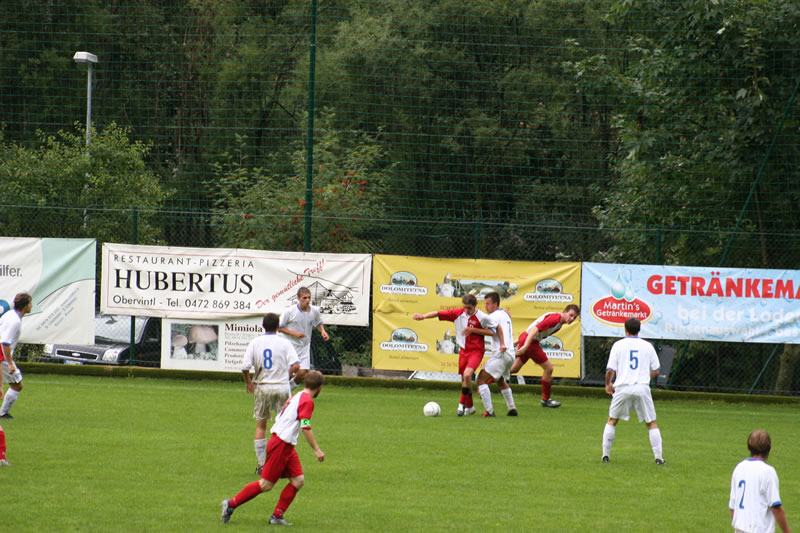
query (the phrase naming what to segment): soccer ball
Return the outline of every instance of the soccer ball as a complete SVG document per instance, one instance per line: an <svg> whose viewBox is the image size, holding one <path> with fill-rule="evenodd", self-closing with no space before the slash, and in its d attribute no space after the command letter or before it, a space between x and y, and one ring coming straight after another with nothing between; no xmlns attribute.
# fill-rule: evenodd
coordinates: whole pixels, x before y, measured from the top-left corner
<svg viewBox="0 0 800 533"><path fill-rule="evenodd" d="M435 417L440 415L441 409L438 403L432 401L425 404L423 411L424 415L430 417Z"/></svg>

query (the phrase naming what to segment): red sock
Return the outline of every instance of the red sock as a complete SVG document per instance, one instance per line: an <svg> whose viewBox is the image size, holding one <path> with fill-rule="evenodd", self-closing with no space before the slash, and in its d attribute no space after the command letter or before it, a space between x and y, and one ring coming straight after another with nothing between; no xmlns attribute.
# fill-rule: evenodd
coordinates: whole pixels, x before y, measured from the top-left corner
<svg viewBox="0 0 800 533"><path fill-rule="evenodd" d="M6 459L6 439L4 431L0 428L0 459Z"/></svg>
<svg viewBox="0 0 800 533"><path fill-rule="evenodd" d="M272 514L277 517L282 517L294 499L298 491L296 487L290 483L282 490L278 502Z"/></svg>
<svg viewBox="0 0 800 533"><path fill-rule="evenodd" d="M552 383L552 381L547 381L543 380L541 381L542 389L542 399L545 400L549 399L551 395Z"/></svg>
<svg viewBox="0 0 800 533"><path fill-rule="evenodd" d="M462 392L460 395L459 404L466 406L466 397Z"/></svg>
<svg viewBox="0 0 800 533"><path fill-rule="evenodd" d="M464 395L465 397L465 408L470 408L474 407L473 399L473 395L469 394L471 395Z"/></svg>
<svg viewBox="0 0 800 533"><path fill-rule="evenodd" d="M255 481L245 486L236 496L229 501L229 507L234 508L245 503L254 498L261 493L261 488L258 481Z"/></svg>

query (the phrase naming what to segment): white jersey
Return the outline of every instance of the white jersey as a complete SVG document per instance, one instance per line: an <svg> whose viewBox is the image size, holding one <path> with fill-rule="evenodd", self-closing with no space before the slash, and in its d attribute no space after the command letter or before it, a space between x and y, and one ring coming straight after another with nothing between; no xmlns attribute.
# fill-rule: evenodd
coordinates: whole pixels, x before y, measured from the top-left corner
<svg viewBox="0 0 800 533"><path fill-rule="evenodd" d="M303 311L296 305L286 309L281 315L280 318L279 328L284 328L304 333L304 337L299 339L290 335L281 334L281 336L290 341L298 352L309 346L311 341L312 329L318 327L322 324L321 314L319 308L314 306L309 306L309 311Z"/></svg>
<svg viewBox="0 0 800 533"><path fill-rule="evenodd" d="M733 512L732 526L737 530L749 533L773 533L775 529L775 519L771 508L781 504L778 477L774 468L760 459L749 458L740 462L734 469L731 481L729 507Z"/></svg>
<svg viewBox="0 0 800 533"><path fill-rule="evenodd" d="M19 338L21 329L21 317L16 310L13 309L6 312L0 319L0 343L10 346L12 355L12 357ZM1 351L0 353L0 360L4 359Z"/></svg>
<svg viewBox="0 0 800 533"><path fill-rule="evenodd" d="M498 328L502 328L506 349L506 353L510 354L512 357L515 356L515 349L513 345L514 341L511 318L505 310L501 309L497 309L488 316L497 323ZM496 334L492 336L492 353L496 355L500 353L500 345L501 347L499 336Z"/></svg>
<svg viewBox="0 0 800 533"><path fill-rule="evenodd" d="M289 369L294 364L299 363L299 359L293 346L290 342L274 333L267 333L252 340L249 344L244 357L242 371L254 370L253 382L257 384L287 384L289 380Z"/></svg>
<svg viewBox="0 0 800 533"><path fill-rule="evenodd" d="M299 433L301 426L310 428L310 421L314 406L313 397L303 389L296 394L287 401L269 432L274 434L283 441L293 445L297 444Z"/></svg>
<svg viewBox="0 0 800 533"><path fill-rule="evenodd" d="M615 371L616 375L613 385L616 390L621 386L641 384L648 385L651 379L650 372L660 369L660 363L654 348L649 342L638 337L628 336L615 342L611 349L606 369Z"/></svg>

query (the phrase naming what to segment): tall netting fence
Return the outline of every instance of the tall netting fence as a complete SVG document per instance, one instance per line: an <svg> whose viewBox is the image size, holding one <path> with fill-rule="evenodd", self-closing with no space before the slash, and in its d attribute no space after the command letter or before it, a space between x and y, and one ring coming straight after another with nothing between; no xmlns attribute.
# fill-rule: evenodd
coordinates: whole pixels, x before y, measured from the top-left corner
<svg viewBox="0 0 800 533"><path fill-rule="evenodd" d="M579 261L791 269L800 264L800 106L796 101L800 72L800 7L792 0L770 2L683 0L597 1L551 0L433 1L349 0L215 1L209 0L5 1L0 4L0 204L0 235L93 238L104 242L551 261ZM797 345L737 344L674 341L675 360L666 385L676 389L800 393ZM339 328L326 359L369 361L370 328ZM586 374L601 374L611 339L585 338ZM72 60L77 50L97 55L92 68ZM86 136L87 104L91 104L91 137Z"/></svg>

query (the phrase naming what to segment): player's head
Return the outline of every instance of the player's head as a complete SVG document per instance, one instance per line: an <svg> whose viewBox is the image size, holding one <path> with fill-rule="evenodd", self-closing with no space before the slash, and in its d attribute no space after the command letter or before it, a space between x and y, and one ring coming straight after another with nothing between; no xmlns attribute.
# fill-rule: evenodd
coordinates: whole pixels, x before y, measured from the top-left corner
<svg viewBox="0 0 800 533"><path fill-rule="evenodd" d="M748 436L747 446L752 456L759 456L767 459L771 449L771 440L769 434L764 430L760 430L756 429Z"/></svg>
<svg viewBox="0 0 800 533"><path fill-rule="evenodd" d="M27 308L32 304L32 298L30 294L24 292L16 294L14 301L14 309L17 311L31 311Z"/></svg>
<svg viewBox="0 0 800 533"><path fill-rule="evenodd" d="M484 300L487 312L491 313L499 308L500 300L500 295L496 292L490 292L485 295Z"/></svg>
<svg viewBox="0 0 800 533"><path fill-rule="evenodd" d="M562 321L566 324L570 324L575 321L580 314L580 307L575 304L568 304L562 313Z"/></svg>
<svg viewBox="0 0 800 533"><path fill-rule="evenodd" d="M462 303L467 314L471 315L475 313L477 306L477 299L475 295L471 294L465 294L462 298Z"/></svg>
<svg viewBox="0 0 800 533"><path fill-rule="evenodd" d="M631 317L626 320L624 324L625 330L628 335L634 336L638 335L641 328L641 323L636 317Z"/></svg>
<svg viewBox="0 0 800 533"><path fill-rule="evenodd" d="M321 389L324 383L324 375L317 370L310 370L304 379L304 387L310 391L311 391L313 397L316 397Z"/></svg>
<svg viewBox="0 0 800 533"><path fill-rule="evenodd" d="M266 332L273 332L277 331L280 322L280 318L277 314L273 313L267 313L264 317L262 323L263 327Z"/></svg>
<svg viewBox="0 0 800 533"><path fill-rule="evenodd" d="M312 297L310 289L306 287L300 287L297 292L297 296L298 302L299 307L304 310L308 308L311 302L311 297Z"/></svg>

